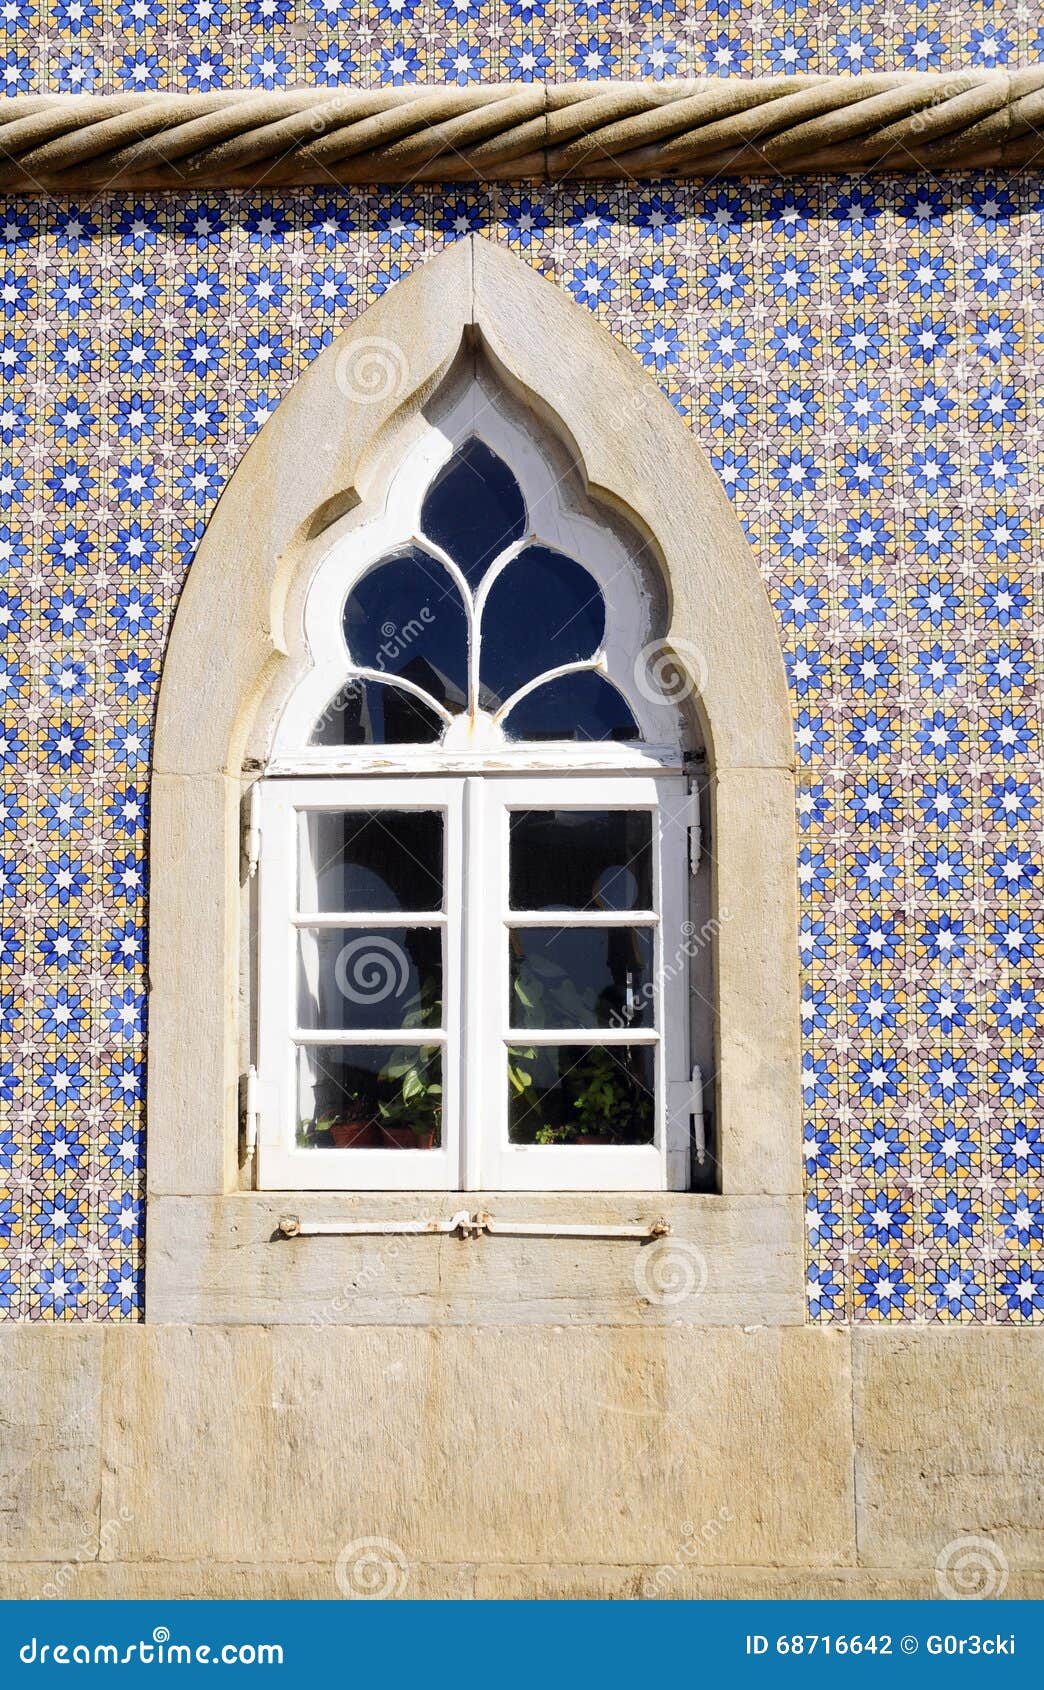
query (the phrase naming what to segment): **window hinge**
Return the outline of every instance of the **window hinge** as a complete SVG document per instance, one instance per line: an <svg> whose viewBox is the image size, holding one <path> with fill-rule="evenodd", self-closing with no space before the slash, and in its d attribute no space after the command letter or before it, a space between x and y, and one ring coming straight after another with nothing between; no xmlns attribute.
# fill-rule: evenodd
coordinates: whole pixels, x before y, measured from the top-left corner
<svg viewBox="0 0 1044 1690"><path fill-rule="evenodd" d="M704 1109L702 1068L697 1064L692 1067L690 1111L697 1164L702 1167L706 1160L706 1134Z"/></svg>
<svg viewBox="0 0 1044 1690"><path fill-rule="evenodd" d="M244 1098L243 1116L244 1126L244 1171L248 1187L253 1187L260 1114L259 1084L256 1069L252 1064L245 1073L243 1090Z"/></svg>
<svg viewBox="0 0 1044 1690"><path fill-rule="evenodd" d="M689 865L691 874L697 873L702 853L702 832L699 789L696 783L691 783L688 796L688 814L687 819L689 843Z"/></svg>
<svg viewBox="0 0 1044 1690"><path fill-rule="evenodd" d="M261 837L260 814L260 782L255 782L250 789L248 798L247 819L244 837L244 854L247 867L248 877L253 878L257 871L260 855Z"/></svg>

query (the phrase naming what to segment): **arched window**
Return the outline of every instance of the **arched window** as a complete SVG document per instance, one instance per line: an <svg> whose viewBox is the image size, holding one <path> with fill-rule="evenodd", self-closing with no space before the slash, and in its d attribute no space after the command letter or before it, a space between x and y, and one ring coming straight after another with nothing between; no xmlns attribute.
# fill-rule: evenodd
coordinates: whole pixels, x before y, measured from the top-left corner
<svg viewBox="0 0 1044 1690"><path fill-rule="evenodd" d="M388 479L382 507L335 542L313 577L302 612L311 665L282 711L259 797L258 1183L281 1189L683 1189L706 1158L693 1133L696 1005L710 1001L709 948L692 945L698 772L691 768L694 734L670 691L677 676L665 662L663 585L637 537L586 499L567 460L485 372L433 408Z"/></svg>
<svg viewBox="0 0 1044 1690"><path fill-rule="evenodd" d="M151 1319L300 1319L301 1309L341 1307L342 1256L277 1247L283 1210L314 1230L376 1227L447 1208L369 1187L547 1186L512 1201L525 1217L627 1225L650 1210L631 1191L658 1188L655 1215L729 1268L729 1307L738 1320L801 1309L801 1145L793 731L778 634L756 563L725 493L688 429L634 358L577 305L511 253L473 236L448 245L374 303L305 370L246 452L209 522L178 605L161 679L151 780L146 1295ZM704 850L690 873L691 776L700 776ZM696 1067L702 1069L707 1155L699 1164Z"/></svg>

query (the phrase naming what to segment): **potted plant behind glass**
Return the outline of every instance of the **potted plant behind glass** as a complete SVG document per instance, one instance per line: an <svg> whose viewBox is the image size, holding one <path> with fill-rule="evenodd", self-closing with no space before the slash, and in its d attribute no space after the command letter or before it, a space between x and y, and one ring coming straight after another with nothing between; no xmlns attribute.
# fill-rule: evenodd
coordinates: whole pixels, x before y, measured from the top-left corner
<svg viewBox="0 0 1044 1690"><path fill-rule="evenodd" d="M574 1092L572 1107L578 1117L572 1142L580 1144L640 1143L647 1135L651 1114L651 1099L638 1090L609 1047L595 1046L588 1050L573 1072Z"/></svg>
<svg viewBox="0 0 1044 1690"><path fill-rule="evenodd" d="M380 1125L375 1116L372 1105L357 1097L353 1102L345 1105L329 1122L329 1132L333 1146L337 1148L376 1148L381 1144Z"/></svg>
<svg viewBox="0 0 1044 1690"><path fill-rule="evenodd" d="M428 1149L438 1146L441 1136L442 1102L441 1066L435 1066L432 1049L421 1045L402 1045L393 1049L378 1076L380 1083L395 1085L394 1095L379 1104L381 1142L390 1147ZM425 978L418 993L403 1016L403 1028L440 1026L442 1013L441 996L437 980L430 976Z"/></svg>
<svg viewBox="0 0 1044 1690"><path fill-rule="evenodd" d="M357 1093L334 1105L319 1107L311 1120L300 1122L297 1137L299 1146L310 1148L377 1148L382 1142L379 1123L373 1103Z"/></svg>

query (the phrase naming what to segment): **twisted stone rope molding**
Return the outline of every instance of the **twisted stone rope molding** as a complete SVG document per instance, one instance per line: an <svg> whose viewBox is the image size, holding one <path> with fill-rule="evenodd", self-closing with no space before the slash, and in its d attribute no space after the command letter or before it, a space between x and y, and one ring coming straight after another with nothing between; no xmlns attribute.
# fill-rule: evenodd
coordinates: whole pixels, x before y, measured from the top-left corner
<svg viewBox="0 0 1044 1690"><path fill-rule="evenodd" d="M13 97L0 107L0 190L62 193L122 186L161 189L505 180L613 180L658 177L781 176L820 172L885 172L1044 164L1044 66L1010 72L920 73L564 85L514 84L345 90L299 88L276 92L241 90L206 94Z"/></svg>

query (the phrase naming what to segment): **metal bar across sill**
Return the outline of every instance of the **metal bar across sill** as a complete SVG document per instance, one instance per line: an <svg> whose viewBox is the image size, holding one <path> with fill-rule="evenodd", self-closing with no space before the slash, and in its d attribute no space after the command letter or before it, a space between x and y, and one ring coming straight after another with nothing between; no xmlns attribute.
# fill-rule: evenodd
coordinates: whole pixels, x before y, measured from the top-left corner
<svg viewBox="0 0 1044 1690"><path fill-rule="evenodd" d="M650 1223L603 1224L502 1220L480 1211L473 1216L463 1209L449 1218L421 1220L377 1220L334 1222L302 1222L297 1215L281 1215L276 1230L281 1238L316 1236L369 1236L441 1234L466 1239L482 1235L621 1239L644 1241L668 1236L673 1229L663 1216Z"/></svg>

